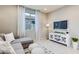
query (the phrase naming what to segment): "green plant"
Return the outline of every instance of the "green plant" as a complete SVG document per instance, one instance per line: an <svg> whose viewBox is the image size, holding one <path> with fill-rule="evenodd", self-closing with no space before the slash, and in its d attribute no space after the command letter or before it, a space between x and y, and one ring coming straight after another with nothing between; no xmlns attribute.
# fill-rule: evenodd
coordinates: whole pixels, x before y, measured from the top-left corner
<svg viewBox="0 0 79 59"><path fill-rule="evenodd" d="M73 43L74 42L78 42L78 38L72 38Z"/></svg>

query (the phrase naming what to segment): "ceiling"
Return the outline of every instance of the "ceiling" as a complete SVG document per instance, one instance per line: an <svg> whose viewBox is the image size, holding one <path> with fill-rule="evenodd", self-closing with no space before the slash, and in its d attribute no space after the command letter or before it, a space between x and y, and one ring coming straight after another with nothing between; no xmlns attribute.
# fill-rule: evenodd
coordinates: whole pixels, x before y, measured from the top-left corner
<svg viewBox="0 0 79 59"><path fill-rule="evenodd" d="M48 13L56 10L60 8L64 7L64 5L23 5L26 7L34 9L39 10L44 13Z"/></svg>

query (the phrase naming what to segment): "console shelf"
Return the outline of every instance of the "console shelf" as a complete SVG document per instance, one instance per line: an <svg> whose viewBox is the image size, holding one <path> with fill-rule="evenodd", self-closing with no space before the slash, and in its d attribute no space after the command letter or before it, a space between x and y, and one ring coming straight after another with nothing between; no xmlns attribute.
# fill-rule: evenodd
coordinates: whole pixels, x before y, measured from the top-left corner
<svg viewBox="0 0 79 59"><path fill-rule="evenodd" d="M68 32L66 32L54 31L53 33L49 33L49 40L52 40L56 42L67 46L70 47L70 37Z"/></svg>

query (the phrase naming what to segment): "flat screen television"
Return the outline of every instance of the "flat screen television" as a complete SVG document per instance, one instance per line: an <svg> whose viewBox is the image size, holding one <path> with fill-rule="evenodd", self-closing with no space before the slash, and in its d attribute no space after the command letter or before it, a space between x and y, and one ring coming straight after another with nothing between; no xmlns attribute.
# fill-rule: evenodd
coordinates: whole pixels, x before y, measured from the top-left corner
<svg viewBox="0 0 79 59"><path fill-rule="evenodd" d="M67 29L68 25L67 27L68 23L67 25L67 20L63 20L65 21L55 21L54 24L54 29Z"/></svg>

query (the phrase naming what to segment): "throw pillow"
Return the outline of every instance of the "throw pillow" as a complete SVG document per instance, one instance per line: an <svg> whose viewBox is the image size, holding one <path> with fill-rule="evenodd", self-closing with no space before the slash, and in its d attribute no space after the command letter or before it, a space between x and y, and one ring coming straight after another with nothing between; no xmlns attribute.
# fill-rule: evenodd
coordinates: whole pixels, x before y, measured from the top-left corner
<svg viewBox="0 0 79 59"><path fill-rule="evenodd" d="M9 43L14 40L15 40L13 33L7 33L9 34L5 34L4 36L7 42Z"/></svg>

